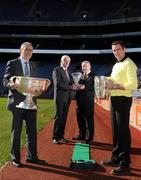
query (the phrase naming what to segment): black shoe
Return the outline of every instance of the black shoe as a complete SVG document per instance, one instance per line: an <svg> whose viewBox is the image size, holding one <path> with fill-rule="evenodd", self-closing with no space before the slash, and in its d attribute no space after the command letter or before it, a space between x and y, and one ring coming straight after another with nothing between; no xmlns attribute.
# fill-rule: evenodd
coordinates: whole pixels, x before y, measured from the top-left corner
<svg viewBox="0 0 141 180"><path fill-rule="evenodd" d="M64 142L68 142L70 141L64 138L63 138L59 141L63 143L63 142L66 143Z"/></svg>
<svg viewBox="0 0 141 180"><path fill-rule="evenodd" d="M55 144L60 144L61 143L60 140L54 139L51 141Z"/></svg>
<svg viewBox="0 0 141 180"><path fill-rule="evenodd" d="M116 175L120 175L118 176L123 175L129 175L130 173L130 168L125 166L120 166L120 167L111 171L111 174Z"/></svg>
<svg viewBox="0 0 141 180"><path fill-rule="evenodd" d="M79 136L74 137L71 139L76 140L85 140L85 138L79 135Z"/></svg>
<svg viewBox="0 0 141 180"><path fill-rule="evenodd" d="M36 159L31 159L28 158L27 157L26 162L36 164L38 164L43 165L48 163L44 160Z"/></svg>
<svg viewBox="0 0 141 180"><path fill-rule="evenodd" d="M12 165L15 165L13 166L20 168L18 167L23 167L23 165L18 161L13 160L11 161Z"/></svg>
<svg viewBox="0 0 141 180"><path fill-rule="evenodd" d="M118 167L119 165L119 161L111 160L104 160L106 161L102 161L101 164L105 166Z"/></svg>

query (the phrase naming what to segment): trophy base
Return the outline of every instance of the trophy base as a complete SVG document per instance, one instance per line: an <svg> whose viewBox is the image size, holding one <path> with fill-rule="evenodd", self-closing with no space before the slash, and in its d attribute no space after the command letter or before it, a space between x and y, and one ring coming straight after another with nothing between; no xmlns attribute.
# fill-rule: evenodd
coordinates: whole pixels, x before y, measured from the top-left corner
<svg viewBox="0 0 141 180"><path fill-rule="evenodd" d="M27 104L26 102L22 102L18 105L15 106L18 108L30 110L37 110L37 106L34 104Z"/></svg>

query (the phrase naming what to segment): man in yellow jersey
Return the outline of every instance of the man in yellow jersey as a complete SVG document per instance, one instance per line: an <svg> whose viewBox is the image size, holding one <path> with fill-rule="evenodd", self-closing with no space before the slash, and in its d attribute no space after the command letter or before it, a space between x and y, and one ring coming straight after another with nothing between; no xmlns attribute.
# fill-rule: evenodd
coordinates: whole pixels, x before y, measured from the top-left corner
<svg viewBox="0 0 141 180"><path fill-rule="evenodd" d="M112 51L114 55L117 60L116 64L113 67L112 72L107 84L107 88L110 90L111 102L111 111L112 131L113 145L112 156L110 160L101 161L104 166L113 166L113 167L117 166L118 168L111 171L112 174L117 175L122 175L129 174L130 172L130 166L129 166L131 162L130 158L131 146L131 139L129 125L130 110L132 102L132 91L136 89L137 87L137 68L135 64L125 53L126 49L125 45L123 41L116 41L112 43Z"/></svg>

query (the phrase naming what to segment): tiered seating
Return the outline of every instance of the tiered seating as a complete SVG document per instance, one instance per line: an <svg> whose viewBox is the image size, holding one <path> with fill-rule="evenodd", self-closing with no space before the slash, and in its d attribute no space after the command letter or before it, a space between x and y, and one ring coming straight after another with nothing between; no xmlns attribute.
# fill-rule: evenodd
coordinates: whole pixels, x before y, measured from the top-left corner
<svg viewBox="0 0 141 180"><path fill-rule="evenodd" d="M3 0L5 1L1 1L0 8L0 20L3 21L3 20L6 21L14 21L12 20L17 21L23 21L30 20L29 18L28 20L28 15L30 12L30 10L32 6L34 3L34 1L33 0L27 1L21 1L13 0L11 1L7 0Z"/></svg>
<svg viewBox="0 0 141 180"><path fill-rule="evenodd" d="M40 0L33 1L35 0L14 0L10 1L8 0L4 0L6 1L1 1L0 12L0 20L32 21L38 20L43 21L77 21L84 20L99 21L116 19L120 18L137 17L141 16L141 12L139 8L140 2L139 0L129 1L124 1L124 0L113 2L112 0L106 1L101 0L97 1L93 1L89 0L85 1L65 0L54 0L50 1Z"/></svg>

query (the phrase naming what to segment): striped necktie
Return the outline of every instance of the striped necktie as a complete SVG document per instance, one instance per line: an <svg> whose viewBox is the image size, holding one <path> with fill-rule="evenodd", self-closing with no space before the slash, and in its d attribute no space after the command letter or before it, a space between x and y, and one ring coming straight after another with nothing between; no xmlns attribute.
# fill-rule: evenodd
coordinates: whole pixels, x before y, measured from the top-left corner
<svg viewBox="0 0 141 180"><path fill-rule="evenodd" d="M67 78L70 82L70 79L67 69L65 69L65 73L67 77Z"/></svg>

